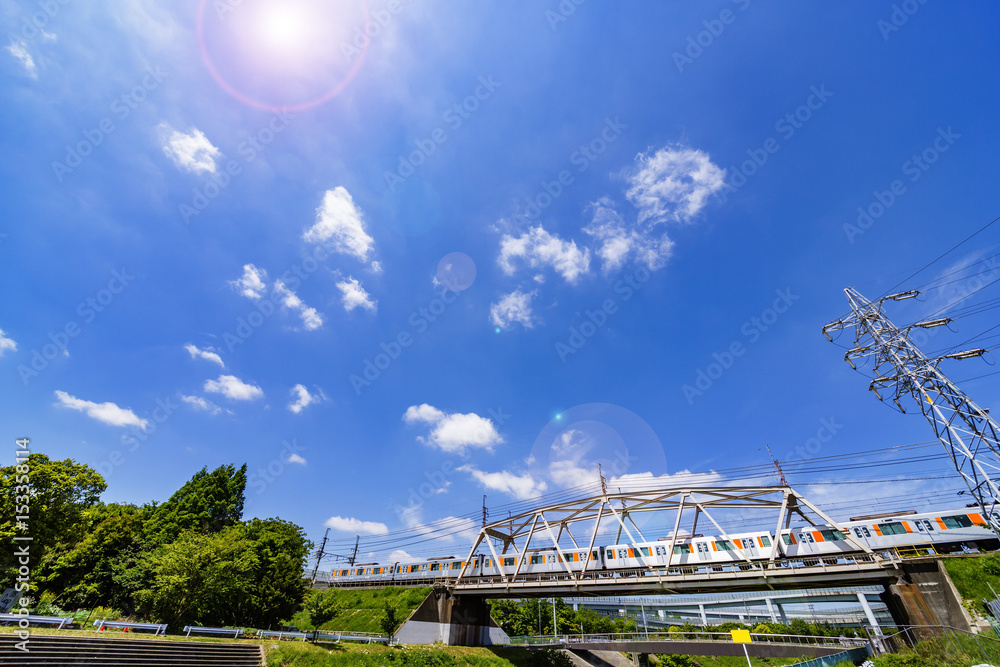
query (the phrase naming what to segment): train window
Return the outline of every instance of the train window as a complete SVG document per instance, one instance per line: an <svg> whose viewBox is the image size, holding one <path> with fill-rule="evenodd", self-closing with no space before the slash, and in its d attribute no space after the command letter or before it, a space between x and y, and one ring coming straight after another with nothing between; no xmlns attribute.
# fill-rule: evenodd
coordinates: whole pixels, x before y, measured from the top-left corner
<svg viewBox="0 0 1000 667"><path fill-rule="evenodd" d="M947 529L970 527L974 524L967 515L955 515L957 516L941 517Z"/></svg>
<svg viewBox="0 0 1000 667"><path fill-rule="evenodd" d="M771 546L771 542L769 536L765 535L764 535L760 538L764 547L769 547Z"/></svg>
<svg viewBox="0 0 1000 667"><path fill-rule="evenodd" d="M650 549L647 547L640 547L640 551L641 551L643 555L648 557L652 554L650 554Z"/></svg>
<svg viewBox="0 0 1000 667"><path fill-rule="evenodd" d="M815 541L812 535L808 533L804 532L805 533L800 534L799 539L800 543L814 543Z"/></svg>
<svg viewBox="0 0 1000 667"><path fill-rule="evenodd" d="M655 555L660 556L666 555L666 547L661 546L657 546L655 549Z"/></svg>
<svg viewBox="0 0 1000 667"><path fill-rule="evenodd" d="M626 549L619 549L618 552L618 557L623 559L627 557L628 555L628 550Z"/></svg>
<svg viewBox="0 0 1000 667"><path fill-rule="evenodd" d="M597 551L593 551L592 554L591 559L593 560L597 560L599 556Z"/></svg>
<svg viewBox="0 0 1000 667"><path fill-rule="evenodd" d="M790 545L794 544L792 536L789 534L783 534L781 535L782 539L786 545Z"/></svg>
<svg viewBox="0 0 1000 667"><path fill-rule="evenodd" d="M913 522L919 532L924 532L925 530L922 521L917 520Z"/></svg>
<svg viewBox="0 0 1000 667"><path fill-rule="evenodd" d="M821 533L825 541L841 541L845 539L845 535L841 531L835 530L822 530Z"/></svg>
<svg viewBox="0 0 1000 667"><path fill-rule="evenodd" d="M530 564L543 564L544 562L544 555L533 555L535 556L531 556Z"/></svg>
<svg viewBox="0 0 1000 667"><path fill-rule="evenodd" d="M734 546L733 543L727 540L717 540L716 543L718 549L730 551L734 550Z"/></svg>
<svg viewBox="0 0 1000 667"><path fill-rule="evenodd" d="M675 545L673 549L673 554L684 554L691 553L690 545L686 544L679 545Z"/></svg>
<svg viewBox="0 0 1000 667"><path fill-rule="evenodd" d="M609 549L606 553L607 553L607 559L611 560L615 559L615 555L613 550Z"/></svg>
<svg viewBox="0 0 1000 667"><path fill-rule="evenodd" d="M934 530L933 524L931 521L927 520L923 520L924 525L928 532L930 532Z"/></svg>
<svg viewBox="0 0 1000 667"><path fill-rule="evenodd" d="M461 569L461 563L457 561L456 561L452 563L451 564L450 569L455 570Z"/></svg>
<svg viewBox="0 0 1000 667"><path fill-rule="evenodd" d="M891 535L904 534L908 533L905 527L902 523L895 522L897 523L891 523L879 524L878 527L883 536Z"/></svg>
<svg viewBox="0 0 1000 667"><path fill-rule="evenodd" d="M505 558L501 559L501 564L504 566L514 566L515 564L515 558L513 557L508 557L510 558Z"/></svg>
<svg viewBox="0 0 1000 667"><path fill-rule="evenodd" d="M862 526L862 531L864 535L865 538L871 537L870 531L869 530L867 526Z"/></svg>

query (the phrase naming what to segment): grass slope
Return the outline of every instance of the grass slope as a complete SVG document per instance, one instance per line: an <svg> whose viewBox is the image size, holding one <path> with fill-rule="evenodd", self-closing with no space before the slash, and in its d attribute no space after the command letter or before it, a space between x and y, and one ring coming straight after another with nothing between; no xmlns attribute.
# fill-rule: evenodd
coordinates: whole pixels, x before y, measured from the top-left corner
<svg viewBox="0 0 1000 667"><path fill-rule="evenodd" d="M521 667L538 664L535 659L525 648L483 648L453 647L436 645L432 647L387 647L375 645L351 645L324 643L316 645L296 643L283 644L266 652L267 667L383 667L395 665L409 667Z"/></svg>
<svg viewBox="0 0 1000 667"><path fill-rule="evenodd" d="M983 566L990 557L968 557L966 558L947 558L942 560L949 575L963 599L968 601L976 607L980 607L983 599L993 599L997 596L991 591L990 586L1000 595L1000 576L991 574L984 570Z"/></svg>
<svg viewBox="0 0 1000 667"><path fill-rule="evenodd" d="M747 667L746 657L712 656L671 656L661 655L659 664L664 667ZM810 658L760 658L756 657L751 659L754 667L781 667L789 665L795 665Z"/></svg>
<svg viewBox="0 0 1000 667"><path fill-rule="evenodd" d="M335 618L322 626L321 630L381 633L380 621L383 616L386 601L395 610L397 619L403 621L413 612L428 595L431 589L427 588L412 588L391 587L377 590L330 589L310 592L334 597L339 611ZM304 630L313 628L308 612L301 610L286 623Z"/></svg>

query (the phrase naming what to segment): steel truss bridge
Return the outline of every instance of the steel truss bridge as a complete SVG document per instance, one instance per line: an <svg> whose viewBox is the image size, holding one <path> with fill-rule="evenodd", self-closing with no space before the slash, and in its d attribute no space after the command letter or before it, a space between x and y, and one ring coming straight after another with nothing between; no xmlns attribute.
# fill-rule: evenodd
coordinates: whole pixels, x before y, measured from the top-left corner
<svg viewBox="0 0 1000 667"><path fill-rule="evenodd" d="M851 533L789 486L754 487L712 486L611 493L545 506L483 525L458 576L398 580L389 585L417 586L444 585L455 596L508 597L705 593L723 591L781 589L854 584L877 584L897 576L898 558L886 553L874 553L867 545L855 540ZM678 539L697 534L699 523L714 535L732 542L723 524L728 520L743 520L750 514L755 528L773 527L772 535L790 527L795 516L812 526L823 524L840 530L857 550L847 553L786 558L781 556L776 538L765 558L750 558L741 548L734 551L738 561L678 564L673 549ZM642 566L630 569L603 569L591 557L602 529L616 531L615 544L632 546ZM649 513L664 514L675 527L669 539L659 540L667 546L666 563L643 554L637 544L659 541L644 535L634 517ZM472 574L470 565L479 550L498 562L501 556L516 555L515 571L493 575ZM521 570L527 555L540 549L558 552L561 571L529 574ZM319 578L339 587L384 587L386 582L333 583L328 576ZM586 560L577 563L566 557L566 551L586 549Z"/></svg>

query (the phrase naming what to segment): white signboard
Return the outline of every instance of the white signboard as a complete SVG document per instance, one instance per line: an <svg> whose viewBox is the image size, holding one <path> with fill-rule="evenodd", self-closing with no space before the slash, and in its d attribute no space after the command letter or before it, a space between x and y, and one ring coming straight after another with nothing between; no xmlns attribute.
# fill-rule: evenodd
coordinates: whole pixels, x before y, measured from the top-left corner
<svg viewBox="0 0 1000 667"><path fill-rule="evenodd" d="M21 592L17 591L13 588L7 588L0 597L0 613L9 613L21 596Z"/></svg>

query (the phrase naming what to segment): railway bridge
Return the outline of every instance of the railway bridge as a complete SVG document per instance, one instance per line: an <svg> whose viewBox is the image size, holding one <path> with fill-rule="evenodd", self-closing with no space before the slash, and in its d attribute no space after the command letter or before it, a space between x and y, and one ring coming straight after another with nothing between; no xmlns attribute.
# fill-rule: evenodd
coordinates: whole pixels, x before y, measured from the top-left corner
<svg viewBox="0 0 1000 667"><path fill-rule="evenodd" d="M506 643L506 636L490 617L487 598L507 598L693 594L788 590L849 586L881 585L890 603L892 588L906 585L914 566L891 551L873 549L788 486L763 487L687 487L601 495L544 506L483 526L456 575L449 571L429 572L425 578L408 578L392 585L433 586L434 591L400 630L399 641L414 643L429 641L472 645ZM732 526L746 526L741 531L772 525L774 538L767 549L736 548L730 551L730 560L694 560L675 545L686 537L698 535L699 520L713 536L734 544ZM847 549L787 557L779 547L778 534L790 527L794 517L812 526L839 529ZM924 619L932 606L955 616L955 599L933 604L919 598L915 583L907 596L898 595L890 608L901 620ZM609 568L591 558L597 544L628 545L634 566ZM542 572L522 570L529 557L541 551L555 555L558 567ZM934 577L941 567L932 561L923 565L924 586L938 586L942 595L955 593ZM639 524L674 526L667 537L648 539ZM864 595L857 596L871 627L879 623ZM472 568L477 553L503 567ZM382 587L384 582L341 584L321 575L333 586ZM665 547L660 558L640 546L658 542ZM967 627L967 619L940 618L941 623Z"/></svg>

